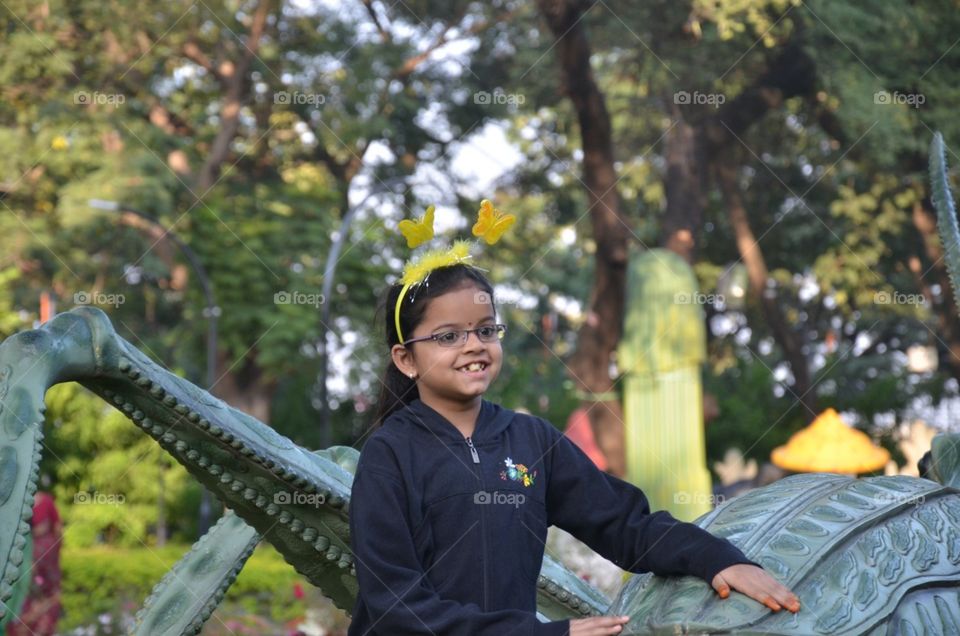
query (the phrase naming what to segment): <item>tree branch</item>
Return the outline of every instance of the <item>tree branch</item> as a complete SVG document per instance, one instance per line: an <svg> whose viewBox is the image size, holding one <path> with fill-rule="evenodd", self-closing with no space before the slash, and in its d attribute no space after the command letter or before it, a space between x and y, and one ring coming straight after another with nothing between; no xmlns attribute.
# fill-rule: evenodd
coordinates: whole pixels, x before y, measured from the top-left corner
<svg viewBox="0 0 960 636"><path fill-rule="evenodd" d="M202 197L215 183L221 166L226 159L231 144L239 127L240 112L245 102L248 75L252 62L256 55L267 21L267 17L272 9L273 0L261 0L254 13L252 22L243 53L238 62L221 64L219 72L223 77L227 87L220 111L220 129L211 146L210 152L200 171L197 185Z"/></svg>
<svg viewBox="0 0 960 636"><path fill-rule="evenodd" d="M362 0L362 2L377 29L380 34L382 42L387 43L392 42L392 37L388 29L385 28L380 21L372 4L372 0Z"/></svg>
<svg viewBox="0 0 960 636"><path fill-rule="evenodd" d="M629 224L622 213L613 154L612 127L604 96L596 82L590 66L591 50L581 18L585 8L583 3L560 0L537 0L537 7L557 40L555 49L560 68L563 89L576 111L580 130L583 155L583 180L586 187L593 237L596 243L594 280L586 319L578 332L577 347L569 363L573 379L581 389L594 394L609 392L613 384L609 376L611 356L621 337L625 308ZM590 418L598 445L608 460L610 473L619 476L626 474L626 464L623 446L623 418L619 399L599 401L599 408L591 409ZM597 405L597 400L586 404Z"/></svg>
<svg viewBox="0 0 960 636"><path fill-rule="evenodd" d="M429 57L431 53L447 43L447 36L452 25L448 24L440 36L437 37L435 41L422 52L406 60L394 74L394 78L402 79L408 76L424 61Z"/></svg>
<svg viewBox="0 0 960 636"><path fill-rule="evenodd" d="M776 341L781 347L793 373L795 394L811 413L817 413L817 399L813 389L807 359L802 350L802 340L791 330L776 296L768 297L767 284L769 273L762 251L749 223L749 219L736 178L738 163L728 157L718 157L712 167L718 181L740 255L747 269L751 290L759 302Z"/></svg>
<svg viewBox="0 0 960 636"><path fill-rule="evenodd" d="M218 81L222 79L217 68L211 60L206 55L195 41L191 40L185 43L181 50L183 56L197 64L212 74Z"/></svg>

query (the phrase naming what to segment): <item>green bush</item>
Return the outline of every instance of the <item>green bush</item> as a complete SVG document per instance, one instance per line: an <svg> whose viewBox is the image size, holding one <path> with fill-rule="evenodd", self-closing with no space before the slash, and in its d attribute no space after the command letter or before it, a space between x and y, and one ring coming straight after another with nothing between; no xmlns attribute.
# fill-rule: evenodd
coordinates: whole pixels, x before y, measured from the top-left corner
<svg viewBox="0 0 960 636"><path fill-rule="evenodd" d="M131 548L154 542L160 517L159 502L163 502L167 536L173 542L191 541L197 534L196 521L201 489L199 483L151 438L138 429L117 409L75 382L53 386L44 397L46 406L44 451L39 471L53 484L48 488L54 496L68 533L65 541L72 546L93 546L103 543L116 544Z"/></svg>
<svg viewBox="0 0 960 636"><path fill-rule="evenodd" d="M86 625L96 625L103 614L115 617L110 622L120 622L120 617L136 614L153 587L191 547L184 545L169 545L162 548L122 548L105 546L65 548L62 555L64 615L58 628L63 631ZM231 615L256 615L272 622L285 624L303 618L308 609L320 610L337 626L348 624L346 617L289 565L283 561L282 557L270 544L261 544L249 559L215 615L208 624L213 629L212 623L224 624ZM298 584L303 593L302 598L296 598L295 589Z"/></svg>

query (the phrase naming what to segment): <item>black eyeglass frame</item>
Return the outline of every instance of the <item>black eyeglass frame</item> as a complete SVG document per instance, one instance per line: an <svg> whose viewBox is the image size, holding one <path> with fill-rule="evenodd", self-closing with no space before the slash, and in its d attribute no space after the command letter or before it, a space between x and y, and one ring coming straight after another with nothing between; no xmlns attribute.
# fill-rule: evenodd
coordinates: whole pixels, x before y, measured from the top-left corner
<svg viewBox="0 0 960 636"><path fill-rule="evenodd" d="M476 333L479 340L485 343L495 342L504 338L507 328L505 324L495 324L491 325L483 325L474 329L458 330L451 330L436 334L410 339L402 343L402 346L406 346L412 343L429 340L437 342L438 346L449 348L466 345L470 333ZM451 333L460 334L458 340L450 344L443 344L439 339ZM495 329L495 336L486 341L480 334L480 330L490 328Z"/></svg>

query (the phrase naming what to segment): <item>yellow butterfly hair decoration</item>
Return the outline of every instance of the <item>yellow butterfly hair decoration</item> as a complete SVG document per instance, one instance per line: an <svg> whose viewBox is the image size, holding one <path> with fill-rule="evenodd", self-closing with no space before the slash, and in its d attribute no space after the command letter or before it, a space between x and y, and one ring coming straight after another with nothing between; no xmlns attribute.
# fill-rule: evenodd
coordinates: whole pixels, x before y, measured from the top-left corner
<svg viewBox="0 0 960 636"><path fill-rule="evenodd" d="M515 215L511 214L502 214L498 209L494 208L492 203L488 200L484 199L481 203L477 221L472 228L472 233L476 236L481 237L490 245L496 243L506 231L515 223L516 219Z"/></svg>
<svg viewBox="0 0 960 636"><path fill-rule="evenodd" d="M459 263L471 258L469 253L470 242L462 240L457 240L450 249L437 249L426 252L416 261L412 260L405 264L403 277L400 281L406 285L414 285L423 281L431 271L442 267Z"/></svg>
<svg viewBox="0 0 960 636"><path fill-rule="evenodd" d="M413 221L405 219L399 222L398 227L403 236L407 239L408 248L414 248L430 240L434 237L434 232L433 227L435 206L431 205L426 210L425 214L418 221Z"/></svg>
<svg viewBox="0 0 960 636"><path fill-rule="evenodd" d="M395 326L400 344L404 342L400 326L400 311L402 300L410 287L422 284L433 270L448 266L465 262L472 257L469 252L473 242L464 240L456 240L451 247L428 250L416 259L411 259L404 265L403 274L400 281L403 285L395 309ZM484 239L489 246L496 243L502 236L517 220L514 214L503 215L489 200L484 199L478 212L478 217L472 229L473 235ZM398 229L407 241L408 247L413 248L433 239L434 235L433 227L435 206L430 205L422 217L414 221L405 219L399 222Z"/></svg>

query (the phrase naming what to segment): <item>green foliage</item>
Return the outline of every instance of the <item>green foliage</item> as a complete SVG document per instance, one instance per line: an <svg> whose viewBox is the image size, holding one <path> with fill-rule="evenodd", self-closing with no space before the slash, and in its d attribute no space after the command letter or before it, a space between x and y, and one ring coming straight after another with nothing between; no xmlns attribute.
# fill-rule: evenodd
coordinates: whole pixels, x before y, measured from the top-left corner
<svg viewBox="0 0 960 636"><path fill-rule="evenodd" d="M170 533L181 540L193 540L196 533L195 517L199 498L199 484L151 439L138 430L119 411L75 383L55 385L47 394L45 452L41 464L41 475L53 481L53 494L63 517L65 530L64 545L71 547L85 547L105 542L131 547L153 545L161 500Z"/></svg>
<svg viewBox="0 0 960 636"><path fill-rule="evenodd" d="M772 449L784 443L788 438L812 419L791 395L787 395L777 398L774 393L775 382L769 368L758 360L752 358L748 360L740 359L721 373L706 373L704 380L704 391L715 396L718 402L719 415L705 424L705 436L708 466L723 459L727 448L739 448L746 458L755 458L759 463L768 462Z"/></svg>
<svg viewBox="0 0 960 636"><path fill-rule="evenodd" d="M104 546L81 548L67 546L61 556L63 574L62 593L64 616L59 625L59 629L66 630L85 625L97 624L100 614L109 614L123 607L132 613L140 607L153 588L181 556L189 550L189 545L179 544L156 548L121 548ZM249 559L235 582L228 591L220 611L233 607L277 621L284 622L304 615L308 602L317 602L316 594L309 594L313 587L301 576L269 545L261 545ZM298 585L309 595L306 600L298 600L294 594L294 585Z"/></svg>
<svg viewBox="0 0 960 636"><path fill-rule="evenodd" d="M776 41L772 32L777 23L773 15L779 15L800 4L800 0L768 0L759 2L755 0L694 0L691 18L691 29L698 33L701 31L700 21L708 21L716 25L717 33L721 40L729 40L740 34L759 32L763 34L762 41L765 46L773 46Z"/></svg>

